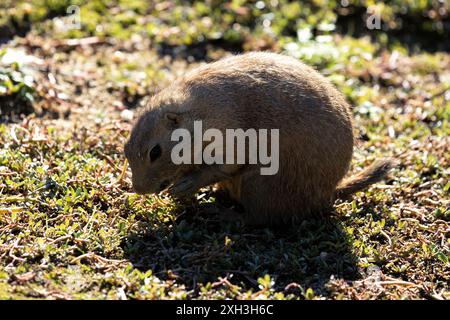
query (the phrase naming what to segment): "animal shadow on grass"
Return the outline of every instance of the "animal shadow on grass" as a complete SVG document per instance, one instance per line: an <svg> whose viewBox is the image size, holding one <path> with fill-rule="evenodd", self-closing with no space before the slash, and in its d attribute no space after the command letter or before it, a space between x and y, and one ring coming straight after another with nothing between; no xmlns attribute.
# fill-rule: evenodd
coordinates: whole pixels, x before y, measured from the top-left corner
<svg viewBox="0 0 450 320"><path fill-rule="evenodd" d="M286 230L274 230L266 228L252 228L244 225L239 221L225 221L220 215L226 214L210 203L187 208L174 222L158 224L146 223L141 231L127 236L122 245L126 258L130 260L134 267L142 271L152 270L153 274L164 280L175 279L177 283L182 284L189 290L193 290L193 297L199 292L198 284L218 281L218 277L227 277L233 284L241 286L244 292L250 289L259 290L257 279L269 274L275 282L274 289L301 296L307 288L311 288L318 294L329 295L326 285L331 276L348 280L355 280L358 276L355 257L350 250L351 245L337 217L310 218L290 227Z"/></svg>

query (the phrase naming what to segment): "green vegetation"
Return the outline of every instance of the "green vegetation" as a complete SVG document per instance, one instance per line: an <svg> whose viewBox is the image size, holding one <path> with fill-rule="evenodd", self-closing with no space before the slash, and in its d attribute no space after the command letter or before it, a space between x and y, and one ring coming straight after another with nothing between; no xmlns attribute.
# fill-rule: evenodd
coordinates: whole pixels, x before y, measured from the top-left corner
<svg viewBox="0 0 450 320"><path fill-rule="evenodd" d="M209 1L207 6L199 1L106 1L33 0L4 2L0 7L0 37L8 39L0 50L0 299L37 298L72 299L223 299L450 299L450 293L450 188L449 175L450 153L450 55L447 51L434 52L449 45L449 7L446 1L349 1L346 6L334 1ZM207 188L188 204L157 196L139 196L133 193L123 153L123 146L131 126L130 115L148 99L148 95L167 85L177 76L207 61L215 60L230 53L251 50L269 50L289 54L314 66L338 86L352 104L360 142L355 152L352 171L356 171L380 157L393 156L399 164L388 181L377 185L345 202L338 202L328 219L306 221L285 231L251 228L220 218L225 214ZM367 9L375 4L380 13L384 30L366 30L363 22ZM72 4L80 5L81 29L64 30L66 8ZM406 42L402 36L412 31L414 36ZM441 46L429 47L429 40Z"/></svg>
<svg viewBox="0 0 450 320"><path fill-rule="evenodd" d="M450 6L448 2L435 0L411 1L392 0L388 1L356 0L337 1L333 0L312 0L303 2L283 0L270 1L242 0L224 1L220 0L198 1L157 1L135 0L131 1L113 0L51 0L15 1L7 0L3 6L0 24L16 31L26 28L32 23L39 32L47 34L48 29L53 29L52 22L47 19L65 15L70 4L80 6L81 22L81 29L69 31L69 36L85 36L89 35L112 36L121 39L128 39L135 34L144 35L157 43L173 45L188 45L217 40L223 40L229 43L244 43L250 38L295 36L298 30L307 27L319 33L332 31L340 20L351 23L339 27L351 28L357 31L364 29L363 16L374 13L379 15L384 28L378 32L381 41L385 36L385 31L396 32L413 32L436 36L445 41L449 28L449 16ZM56 37L67 35L56 32L51 35Z"/></svg>
<svg viewBox="0 0 450 320"><path fill-rule="evenodd" d="M4 120L8 119L12 115L16 114L18 115L23 112L28 113L32 112L33 92L33 77L29 75L26 75L17 62L13 62L8 64L4 63L0 63L0 102L3 106L0 110L0 117ZM0 51L0 59L4 58L6 51L5 49Z"/></svg>

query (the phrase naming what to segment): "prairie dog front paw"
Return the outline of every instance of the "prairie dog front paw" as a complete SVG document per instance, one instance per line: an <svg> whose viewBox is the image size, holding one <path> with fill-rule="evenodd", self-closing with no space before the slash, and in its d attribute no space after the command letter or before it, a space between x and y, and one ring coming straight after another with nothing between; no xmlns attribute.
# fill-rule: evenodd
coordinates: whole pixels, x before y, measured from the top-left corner
<svg viewBox="0 0 450 320"><path fill-rule="evenodd" d="M168 188L168 193L178 198L182 198L187 197L193 194L197 191L192 177L186 177Z"/></svg>

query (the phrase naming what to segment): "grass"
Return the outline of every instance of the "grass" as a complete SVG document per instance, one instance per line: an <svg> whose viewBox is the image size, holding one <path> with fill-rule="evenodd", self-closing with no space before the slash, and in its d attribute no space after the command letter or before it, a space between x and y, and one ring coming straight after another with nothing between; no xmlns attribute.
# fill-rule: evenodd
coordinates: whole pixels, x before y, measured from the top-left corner
<svg viewBox="0 0 450 320"><path fill-rule="evenodd" d="M9 18L19 26L25 9L30 15L27 33L3 44L2 53L23 50L32 60L20 56L23 61L2 63L0 71L0 241L0 299L305 299L449 299L450 163L450 54L416 49L412 52L397 40L374 39L334 33L344 16L340 9L319 8L308 1L298 10L283 0L277 8L257 9L252 1L234 1L230 8L220 3L212 13L197 3L192 10L182 2L166 2L154 8L146 8L141 1L133 1L130 7L119 1L79 3L82 11L91 14L82 19L82 29L61 33L49 18L64 14L67 2L33 1L6 8ZM220 217L225 214L207 189L201 190L190 204L152 195L144 197L133 194L122 148L132 124L130 119L152 94L172 81L177 76L207 61L215 60L231 52L266 49L292 55L314 66L333 81L352 104L360 142L355 151L352 171L356 171L380 157L392 156L400 163L388 180L354 196L350 201L336 203L328 219L304 221L288 230L253 229L236 222L224 222ZM432 10L437 2L425 0L426 7L415 8L416 2L408 2L408 14L401 16L396 0L384 9L402 17ZM273 19L272 33L262 27L263 16L270 13L286 19ZM91 45L71 44L64 39L97 37ZM180 20L197 22L191 28L172 29L180 25ZM212 28L204 28L205 17L211 17ZM25 102L32 108L26 112L19 108ZM443 31L438 28L433 31L438 38ZM27 95L19 95L25 87ZM117 15L106 14L114 9Z"/></svg>

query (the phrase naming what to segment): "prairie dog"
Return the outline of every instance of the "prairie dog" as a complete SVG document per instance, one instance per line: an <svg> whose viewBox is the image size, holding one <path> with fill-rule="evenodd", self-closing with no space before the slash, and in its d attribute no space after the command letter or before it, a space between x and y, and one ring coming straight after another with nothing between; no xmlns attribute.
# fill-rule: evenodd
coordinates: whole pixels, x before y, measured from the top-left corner
<svg viewBox="0 0 450 320"><path fill-rule="evenodd" d="M131 167L133 187L137 193L157 193L165 189L175 196L182 197L194 194L199 188L214 184L245 208L244 218L248 224L265 226L284 224L303 217L329 209L335 199L345 197L383 179L392 166L390 160L380 160L356 175L343 180L349 168L353 153L354 137L351 110L342 94L325 78L312 68L291 57L267 52L254 52L230 57L199 67L173 83L151 98L148 106L140 116L133 127L129 141L125 144L125 154ZM193 132L193 122L201 120L204 129L215 128L223 132L227 129L279 129L279 171L274 175L261 175L256 165L242 164L174 164L171 159L171 150L178 143L170 138L174 129L183 128Z"/></svg>

